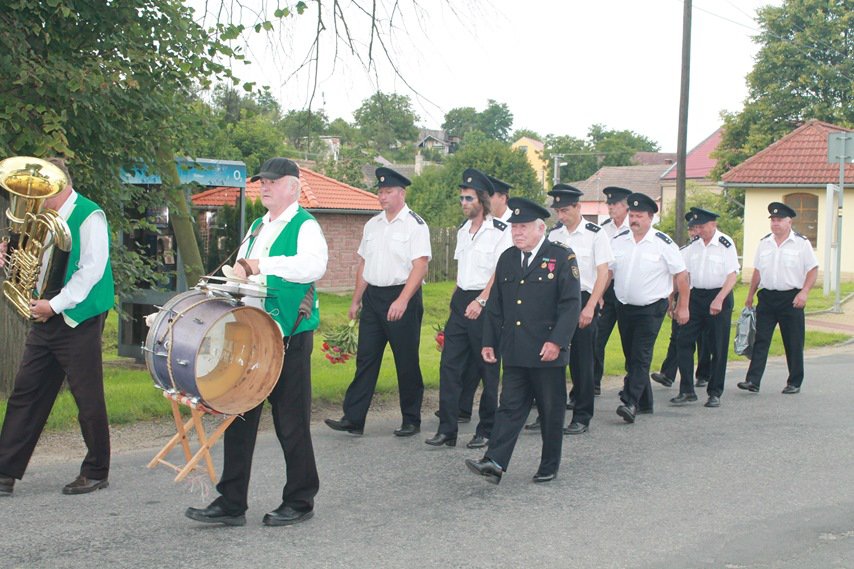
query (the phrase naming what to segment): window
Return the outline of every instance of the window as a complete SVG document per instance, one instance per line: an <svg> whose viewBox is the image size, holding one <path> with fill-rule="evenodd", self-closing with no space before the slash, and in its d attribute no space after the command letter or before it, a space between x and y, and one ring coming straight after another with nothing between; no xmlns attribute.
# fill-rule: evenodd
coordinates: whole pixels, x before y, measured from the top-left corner
<svg viewBox="0 0 854 569"><path fill-rule="evenodd" d="M795 231L807 237L815 248L817 241L818 211L818 198L816 195L804 193L797 193L784 196L784 203L795 211L797 215L792 221L792 226Z"/></svg>

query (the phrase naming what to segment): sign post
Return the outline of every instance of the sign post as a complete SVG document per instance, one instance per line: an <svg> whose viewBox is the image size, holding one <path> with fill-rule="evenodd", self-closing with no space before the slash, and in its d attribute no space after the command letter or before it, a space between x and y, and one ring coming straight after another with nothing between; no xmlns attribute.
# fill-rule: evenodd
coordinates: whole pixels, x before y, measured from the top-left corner
<svg viewBox="0 0 854 569"><path fill-rule="evenodd" d="M834 306L832 310L835 313L842 313L841 302L841 264L843 207L845 174L845 162L854 162L854 133L848 132L836 132L828 134L828 159L829 163L839 162L839 177L836 224L836 271L835 278L836 296Z"/></svg>

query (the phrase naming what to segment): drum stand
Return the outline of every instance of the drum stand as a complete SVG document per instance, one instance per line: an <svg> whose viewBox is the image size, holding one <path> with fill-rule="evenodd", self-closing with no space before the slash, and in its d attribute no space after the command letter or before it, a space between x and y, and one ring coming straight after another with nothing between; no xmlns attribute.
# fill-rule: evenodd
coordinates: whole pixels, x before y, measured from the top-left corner
<svg viewBox="0 0 854 569"><path fill-rule="evenodd" d="M222 415L196 402L183 394L163 390L163 396L170 400L177 432L147 465L151 470L159 464L165 465L178 473L174 482L180 482L192 471L198 467L203 458L204 464L212 482L216 482L217 478L210 450L228 427L238 416L234 415L223 416L223 420L219 424L210 434L206 433L202 418L205 414ZM170 463L164 458L180 443L183 449L186 463L182 466ZM190 447L188 434L194 430L200 446L194 454ZM191 417L185 422L180 413L179 403L190 407Z"/></svg>

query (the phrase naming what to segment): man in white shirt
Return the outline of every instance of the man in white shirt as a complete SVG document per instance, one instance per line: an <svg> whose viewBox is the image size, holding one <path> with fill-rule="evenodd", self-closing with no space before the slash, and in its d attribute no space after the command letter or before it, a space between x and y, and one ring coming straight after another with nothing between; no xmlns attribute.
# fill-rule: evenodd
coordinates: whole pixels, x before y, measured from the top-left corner
<svg viewBox="0 0 854 569"><path fill-rule="evenodd" d="M463 181L460 187L460 203L467 220L459 227L454 258L458 261L457 285L450 302L450 314L444 329L445 337L440 366L440 424L437 434L424 442L433 446L455 446L457 438L460 398L469 369L473 365L478 379L483 378L484 389L479 408L480 421L467 448L484 448L491 436L497 404L499 376L500 371L498 362L486 363L481 356L485 307L491 291L495 266L501 253L513 244L507 224L490 216L490 197L494 192L493 186L485 174L471 167L463 172Z"/></svg>
<svg viewBox="0 0 854 569"><path fill-rule="evenodd" d="M627 373L621 398L624 403L617 408L617 414L629 423L634 423L637 413L653 413L653 400L649 371L655 343L664 317L668 308L668 299L673 291L675 281L679 293L675 314L679 324L684 325L689 319L689 289L687 273L680 251L670 237L652 227L653 216L658 210L657 204L645 194L635 193L627 197L630 228L617 235L611 243L614 259L611 269L614 281L614 288L618 303L617 308L618 322Z"/></svg>
<svg viewBox="0 0 854 569"><path fill-rule="evenodd" d="M768 206L771 232L760 240L754 262L754 269L745 305L752 308L756 292L760 287L756 312L756 334L751 361L745 381L738 383L738 388L752 392L758 392L767 361L768 351L774 329L779 323L789 374L783 394L798 394L804 378L804 362L803 355L805 330L804 311L809 292L816 282L818 265L812 246L807 238L792 229L792 219L797 215L794 210L782 203L773 202Z"/></svg>
<svg viewBox="0 0 854 569"><path fill-rule="evenodd" d="M402 417L401 427L393 432L398 437L408 437L420 432L421 410L424 389L419 360L419 349L423 311L422 286L431 256L429 230L424 220L405 205L406 188L411 182L404 176L388 168L382 167L376 170L378 198L383 211L366 223L358 252L360 258L356 278L356 285L348 315L352 320L359 315L359 335L355 376L346 393L343 405L343 415L340 420L326 419L325 423L332 429L361 436L376 384L386 345L390 343L394 356Z"/></svg>
<svg viewBox="0 0 854 569"><path fill-rule="evenodd" d="M724 387L729 346L733 300L732 290L737 280L739 265L737 252L733 239L718 230L716 220L720 214L696 207L691 207L689 214L688 226L696 228L698 238L681 250L689 276L691 289L688 322L679 328L677 351L681 381L679 395L670 400L671 404L681 405L698 400L693 385L694 369L694 347L704 332L708 332L705 337L711 353L711 374L707 388L708 400L704 406L714 408L720 406L720 400Z"/></svg>

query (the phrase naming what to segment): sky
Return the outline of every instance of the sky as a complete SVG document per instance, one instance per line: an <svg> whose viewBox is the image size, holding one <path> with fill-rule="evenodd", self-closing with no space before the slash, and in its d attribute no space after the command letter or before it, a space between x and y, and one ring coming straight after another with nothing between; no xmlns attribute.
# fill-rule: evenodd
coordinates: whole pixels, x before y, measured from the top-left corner
<svg viewBox="0 0 854 569"><path fill-rule="evenodd" d="M378 41L374 40L374 66L369 70L338 43L338 58L334 57L332 14L323 14L327 30L320 44L320 65L312 108L323 108L330 119L341 117L352 122L352 112L377 89L410 96L421 127L440 128L447 110L468 105L482 111L491 99L507 104L514 117L513 129L527 128L539 133L585 137L590 126L599 123L611 129L635 131L656 141L664 152L676 152L680 83L683 3L679 0L527 0L402 0L393 20L393 31L382 38L393 62L386 61ZM720 112L740 110L747 93L745 78L752 67L757 48L751 38L759 31L754 19L757 7L781 4L782 0L693 0L688 149L700 143L721 125ZM307 2L309 9L302 15L289 18L269 34L252 34L245 51L252 64L233 66L240 78L268 86L285 110L305 108L309 103L315 75L311 65L300 67L312 42L317 18L314 2ZM348 25L364 56L367 51L370 20L349 0L342 0ZM379 25L387 30L390 0L379 0ZM251 25L257 16L245 10L234 16Z"/></svg>

